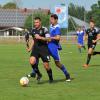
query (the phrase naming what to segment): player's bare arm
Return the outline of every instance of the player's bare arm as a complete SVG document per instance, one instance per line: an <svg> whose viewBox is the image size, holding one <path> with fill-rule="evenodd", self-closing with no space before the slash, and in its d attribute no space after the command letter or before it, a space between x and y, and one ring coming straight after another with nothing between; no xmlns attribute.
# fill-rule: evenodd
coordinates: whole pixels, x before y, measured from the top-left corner
<svg viewBox="0 0 100 100"><path fill-rule="evenodd" d="M59 41L61 36L59 35L55 35L57 36L51 37L52 40L55 40Z"/></svg>
<svg viewBox="0 0 100 100"><path fill-rule="evenodd" d="M49 42L50 41L52 40L49 38L43 37L37 34L35 36L36 39Z"/></svg>
<svg viewBox="0 0 100 100"><path fill-rule="evenodd" d="M84 40L85 42L88 38L88 36L86 32L84 36Z"/></svg>
<svg viewBox="0 0 100 100"><path fill-rule="evenodd" d="M33 39L30 45L28 49L27 47L27 51L30 52L32 49L34 45L34 41Z"/></svg>
<svg viewBox="0 0 100 100"><path fill-rule="evenodd" d="M100 39L100 33L99 35L98 33L97 38L96 40L93 40L93 43L95 43L99 41Z"/></svg>

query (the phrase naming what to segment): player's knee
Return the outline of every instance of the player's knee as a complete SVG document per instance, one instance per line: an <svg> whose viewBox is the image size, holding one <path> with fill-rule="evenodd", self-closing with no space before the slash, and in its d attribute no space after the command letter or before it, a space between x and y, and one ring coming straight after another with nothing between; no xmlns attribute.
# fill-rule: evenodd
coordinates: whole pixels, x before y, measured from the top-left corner
<svg viewBox="0 0 100 100"><path fill-rule="evenodd" d="M88 51L88 54L92 54L93 53Z"/></svg>
<svg viewBox="0 0 100 100"><path fill-rule="evenodd" d="M91 47L88 51L88 54L92 54L93 53L93 49Z"/></svg>
<svg viewBox="0 0 100 100"><path fill-rule="evenodd" d="M30 60L30 64L33 65L36 63L36 58L35 57L31 57Z"/></svg>
<svg viewBox="0 0 100 100"><path fill-rule="evenodd" d="M81 48L81 45L78 45L78 48Z"/></svg>
<svg viewBox="0 0 100 100"><path fill-rule="evenodd" d="M56 66L59 68L61 68L62 64L58 61L55 61Z"/></svg>
<svg viewBox="0 0 100 100"><path fill-rule="evenodd" d="M60 67L59 63L55 63L57 67Z"/></svg>

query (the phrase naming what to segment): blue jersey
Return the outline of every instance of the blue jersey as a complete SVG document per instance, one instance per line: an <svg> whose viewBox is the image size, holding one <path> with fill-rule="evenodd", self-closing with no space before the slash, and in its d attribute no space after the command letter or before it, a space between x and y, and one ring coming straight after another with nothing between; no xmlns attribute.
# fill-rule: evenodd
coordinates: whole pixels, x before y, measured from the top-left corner
<svg viewBox="0 0 100 100"><path fill-rule="evenodd" d="M83 45L84 39L84 31L77 31L77 34L78 38L77 39L78 43Z"/></svg>
<svg viewBox="0 0 100 100"><path fill-rule="evenodd" d="M58 51L59 47L61 47L59 43L60 42L56 40L52 40L52 41L48 43L48 47L51 55L54 59L54 60L58 60L56 61L60 60L59 54ZM50 37L54 37L58 35L61 35L60 26L58 24L54 26L51 25L50 28Z"/></svg>
<svg viewBox="0 0 100 100"><path fill-rule="evenodd" d="M58 35L61 35L61 32L59 24L58 24L54 26L51 25L50 28L50 37L54 37ZM48 44L50 45L54 45L59 46L59 41L55 40L53 40Z"/></svg>

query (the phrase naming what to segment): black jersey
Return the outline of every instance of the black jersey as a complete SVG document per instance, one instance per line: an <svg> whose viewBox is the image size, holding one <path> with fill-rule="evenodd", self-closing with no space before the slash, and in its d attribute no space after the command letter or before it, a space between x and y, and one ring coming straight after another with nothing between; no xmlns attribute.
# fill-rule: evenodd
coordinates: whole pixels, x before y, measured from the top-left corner
<svg viewBox="0 0 100 100"><path fill-rule="evenodd" d="M37 34L40 36L45 37L47 33L48 34L49 33L47 28L46 27L42 27L39 29L33 28L31 35L32 35L34 42L34 44L31 55L32 56L36 57L37 59L41 58L43 62L49 62L50 58L48 48L47 42L45 41L36 39L35 36Z"/></svg>
<svg viewBox="0 0 100 100"><path fill-rule="evenodd" d="M47 45L47 42L45 41L36 39L35 36L37 34L40 36L45 37L45 35L49 33L47 28L46 27L42 27L39 29L33 28L32 31L31 35L32 35L34 41L34 45L42 46L43 45Z"/></svg>
<svg viewBox="0 0 100 100"><path fill-rule="evenodd" d="M93 42L92 41L97 39L97 35L99 34L99 30L96 28L90 29L90 28L86 30L86 34L88 35L88 44L93 44ZM96 44L96 43L95 42L95 44Z"/></svg>

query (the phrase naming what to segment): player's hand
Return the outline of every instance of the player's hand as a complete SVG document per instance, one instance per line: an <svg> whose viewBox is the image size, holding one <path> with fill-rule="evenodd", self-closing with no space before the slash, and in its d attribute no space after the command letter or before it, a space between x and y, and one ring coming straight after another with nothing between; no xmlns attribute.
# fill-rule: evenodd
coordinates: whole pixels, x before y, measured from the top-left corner
<svg viewBox="0 0 100 100"><path fill-rule="evenodd" d="M47 42L51 42L51 38L46 38Z"/></svg>
<svg viewBox="0 0 100 100"><path fill-rule="evenodd" d="M32 50L30 48L26 48L27 52L30 52Z"/></svg>
<svg viewBox="0 0 100 100"><path fill-rule="evenodd" d="M55 37L51 37L52 41L54 38Z"/></svg>
<svg viewBox="0 0 100 100"><path fill-rule="evenodd" d="M93 44L94 43L98 42L96 40L92 40Z"/></svg>
<svg viewBox="0 0 100 100"><path fill-rule="evenodd" d="M37 33L35 36L36 39L41 39L41 35L40 37Z"/></svg>

